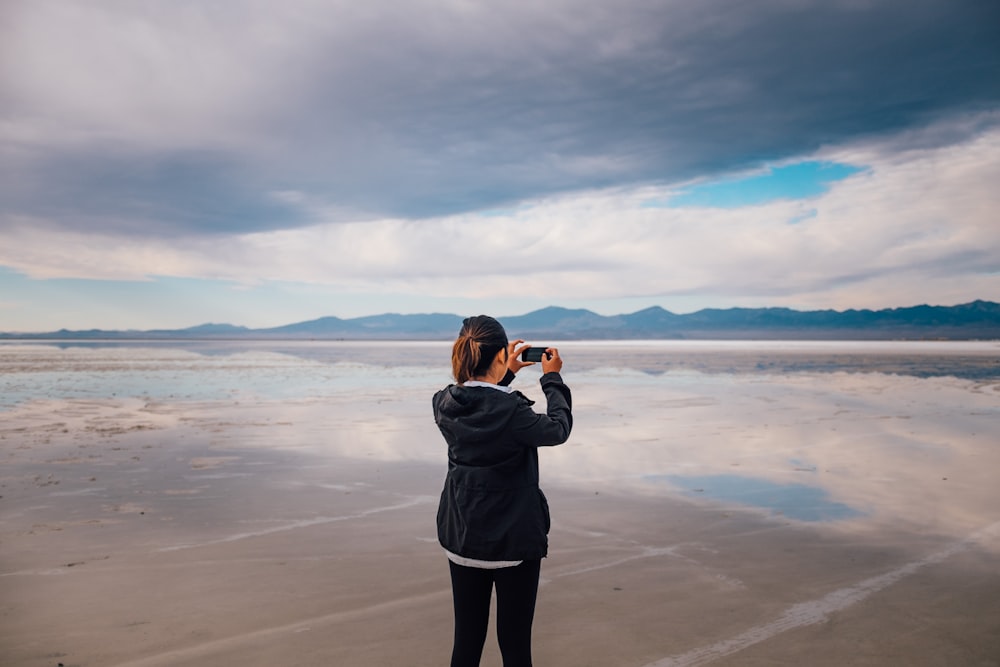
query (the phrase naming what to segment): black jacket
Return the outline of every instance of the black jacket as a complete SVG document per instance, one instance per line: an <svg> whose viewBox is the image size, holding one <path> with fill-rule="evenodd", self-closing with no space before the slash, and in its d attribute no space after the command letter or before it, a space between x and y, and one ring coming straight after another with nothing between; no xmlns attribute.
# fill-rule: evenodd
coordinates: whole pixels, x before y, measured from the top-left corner
<svg viewBox="0 0 1000 667"><path fill-rule="evenodd" d="M433 396L434 418L447 443L449 464L437 515L438 538L444 549L464 557L485 560L519 560L538 559L547 555L547 535L550 525L548 504L538 485L539 479L537 447L557 445L567 441L572 427L571 392L557 372L541 375L540 383L547 400L547 414L538 414L532 408L533 402L519 392L505 393L489 387L450 385ZM509 372L501 384L508 384L514 375Z"/></svg>

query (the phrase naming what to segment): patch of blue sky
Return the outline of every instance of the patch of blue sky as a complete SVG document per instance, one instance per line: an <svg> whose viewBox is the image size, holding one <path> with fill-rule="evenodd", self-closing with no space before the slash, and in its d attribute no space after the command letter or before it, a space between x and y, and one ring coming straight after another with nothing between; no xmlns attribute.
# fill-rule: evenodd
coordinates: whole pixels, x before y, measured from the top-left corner
<svg viewBox="0 0 1000 667"><path fill-rule="evenodd" d="M6 267L0 267L0 332L30 332L100 328L105 329L141 330L163 328L182 328L210 322L254 326L275 326L309 318L301 313L313 311L316 317L324 315L322 304L332 309L331 299L318 300L305 288L299 292L274 283L246 286L223 280L154 276L141 280L111 280L68 278L34 279Z"/></svg>
<svg viewBox="0 0 1000 667"><path fill-rule="evenodd" d="M477 212L480 217L492 218L497 217L513 217L528 207L523 206L511 208L500 208L481 210Z"/></svg>
<svg viewBox="0 0 1000 667"><path fill-rule="evenodd" d="M848 164L824 161L804 161L797 163L773 167L743 176L716 180L694 185L667 198L647 200L641 206L652 208L673 208L696 207L729 209L763 204L778 200L799 200L817 196L826 192L832 183L845 179L864 170L864 168Z"/></svg>
<svg viewBox="0 0 1000 667"><path fill-rule="evenodd" d="M790 224L795 224L817 217L818 213L817 209L814 208L792 218L787 222Z"/></svg>

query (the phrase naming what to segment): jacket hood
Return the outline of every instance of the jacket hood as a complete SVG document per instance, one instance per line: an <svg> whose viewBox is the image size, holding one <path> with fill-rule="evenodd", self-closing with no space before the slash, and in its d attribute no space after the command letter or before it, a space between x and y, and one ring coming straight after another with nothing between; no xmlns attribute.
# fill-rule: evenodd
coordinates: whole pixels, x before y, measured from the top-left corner
<svg viewBox="0 0 1000 667"><path fill-rule="evenodd" d="M443 432L464 442L484 440L495 436L505 428L517 409L519 402L528 400L518 392L506 393L490 387L467 387L459 385L451 385L434 395L434 419Z"/></svg>

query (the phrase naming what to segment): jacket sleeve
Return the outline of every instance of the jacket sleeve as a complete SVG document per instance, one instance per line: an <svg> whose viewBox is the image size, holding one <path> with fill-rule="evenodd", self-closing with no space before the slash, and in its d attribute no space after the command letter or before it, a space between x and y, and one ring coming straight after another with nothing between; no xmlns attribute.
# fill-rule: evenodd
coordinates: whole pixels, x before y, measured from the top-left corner
<svg viewBox="0 0 1000 667"><path fill-rule="evenodd" d="M540 379L540 383L547 400L547 409L545 414L536 413L531 407L531 403L526 399L512 421L511 427L515 438L524 445L534 447L560 445L568 439L572 428L571 391L563 382L559 373L551 372L543 375Z"/></svg>

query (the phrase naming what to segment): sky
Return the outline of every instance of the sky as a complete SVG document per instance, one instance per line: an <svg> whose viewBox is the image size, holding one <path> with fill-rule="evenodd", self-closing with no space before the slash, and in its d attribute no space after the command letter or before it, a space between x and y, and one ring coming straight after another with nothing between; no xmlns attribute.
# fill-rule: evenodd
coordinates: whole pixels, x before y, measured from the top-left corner
<svg viewBox="0 0 1000 667"><path fill-rule="evenodd" d="M617 315L656 305L681 314L708 307L884 308L1000 299L1000 4L994 0L530 0L4 0L0 5L0 331L181 328L211 322L266 328L326 316L353 317L390 312L519 315L551 304Z"/></svg>

